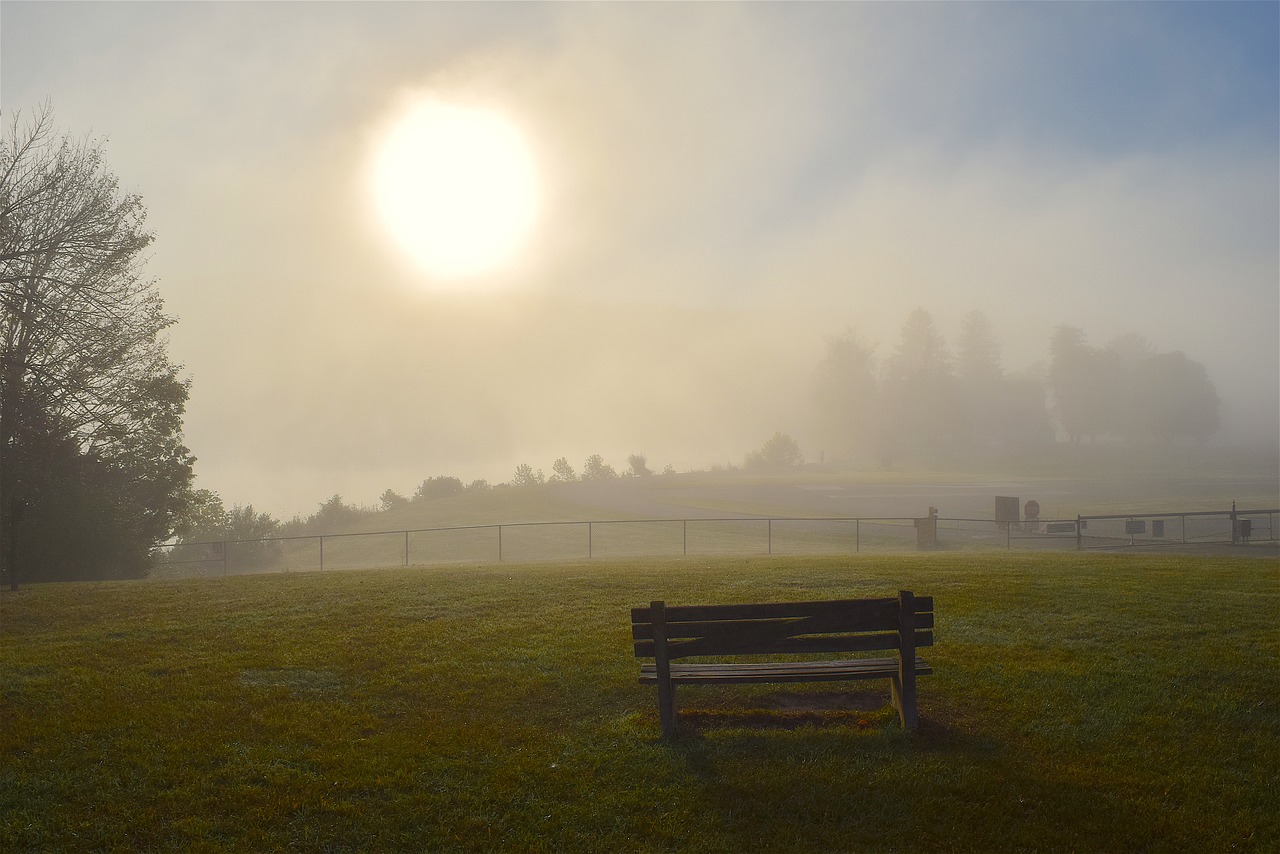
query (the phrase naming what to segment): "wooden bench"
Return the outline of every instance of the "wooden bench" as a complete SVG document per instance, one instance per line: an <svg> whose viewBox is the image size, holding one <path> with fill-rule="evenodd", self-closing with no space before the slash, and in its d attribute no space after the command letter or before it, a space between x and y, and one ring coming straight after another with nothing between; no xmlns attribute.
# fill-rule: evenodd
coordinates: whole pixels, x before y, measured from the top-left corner
<svg viewBox="0 0 1280 854"><path fill-rule="evenodd" d="M914 730L917 724L916 677L933 671L915 652L918 647L933 645L933 598L903 591L893 598L762 604L667 606L662 600L631 610L635 657L655 659L641 665L640 684L657 684L659 712L664 736L674 735L676 716L675 687L682 684L773 683L862 680L884 678L891 680L891 698L905 730ZM797 660L800 655L878 651L897 650L896 657ZM684 658L756 656L757 660L732 662L676 662ZM758 660L763 657L787 654L792 659Z"/></svg>

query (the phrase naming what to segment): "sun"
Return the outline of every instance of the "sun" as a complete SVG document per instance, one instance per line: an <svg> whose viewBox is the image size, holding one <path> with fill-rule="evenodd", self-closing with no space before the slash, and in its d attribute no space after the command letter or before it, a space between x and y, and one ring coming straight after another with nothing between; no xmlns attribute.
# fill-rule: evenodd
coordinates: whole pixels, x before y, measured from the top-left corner
<svg viewBox="0 0 1280 854"><path fill-rule="evenodd" d="M414 103L397 119L374 152L371 189L378 217L392 239L421 271L440 279L459 280L493 271L509 261L527 237L539 211L539 189L534 161L528 144L516 125L494 109L425 98Z"/></svg>

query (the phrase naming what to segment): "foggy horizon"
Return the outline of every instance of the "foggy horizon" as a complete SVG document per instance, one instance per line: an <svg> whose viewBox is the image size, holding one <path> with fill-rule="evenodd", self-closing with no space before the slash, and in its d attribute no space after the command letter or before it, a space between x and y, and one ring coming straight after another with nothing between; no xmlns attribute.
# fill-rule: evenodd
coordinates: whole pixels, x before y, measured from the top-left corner
<svg viewBox="0 0 1280 854"><path fill-rule="evenodd" d="M1077 326L1095 348L1130 332L1203 365L1222 402L1214 446L1280 447L1280 6L1258 5L813 5L59 4L6 2L0 9L0 99L5 123L50 104L58 132L106 139L106 163L125 191L141 193L155 237L147 267L173 316L169 352L192 382L183 432L197 460L195 485L285 519L310 513L333 493L367 506L387 487L406 494L428 476L507 481L519 462L546 470L562 455L577 469L594 452L621 470L629 453L644 453L654 471L736 464L777 430L793 435L812 462L828 450L814 433L813 380L828 339L850 329L887 359L913 309L927 309L952 351L968 312L988 316L1005 373L1045 372L1055 327ZM538 183L537 216L512 256L492 270L459 277L423 273L388 235L371 202L371 161L404 105L424 95L498 110L526 139Z"/></svg>

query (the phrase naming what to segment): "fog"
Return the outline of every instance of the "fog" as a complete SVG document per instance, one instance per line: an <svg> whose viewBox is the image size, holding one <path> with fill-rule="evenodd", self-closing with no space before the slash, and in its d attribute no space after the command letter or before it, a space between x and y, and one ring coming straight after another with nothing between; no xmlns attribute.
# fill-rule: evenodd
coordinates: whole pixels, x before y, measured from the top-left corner
<svg viewBox="0 0 1280 854"><path fill-rule="evenodd" d="M598 452L620 469L633 451L680 470L737 463L778 429L795 436L811 460L825 451L814 432L813 377L828 338L849 328L888 356L913 308L926 308L949 343L974 308L990 318L1006 372L1044 372L1055 326L1076 325L1098 346L1130 331L1203 364L1223 403L1214 443L1280 445L1280 10L1273 4L448 5L444 4L4 4L0 9L0 102L6 117L49 100L61 128L108 137L107 159L124 187L143 194L157 238L148 267L175 316L169 350L193 381L185 431L201 486L288 518L334 494L371 505L384 488L405 492L434 474L505 481L522 461L543 469ZM411 268L370 213L369 156L397 105L423 91L496 106L525 130L542 175L543 211L527 244L502 270L460 283L437 282Z"/></svg>

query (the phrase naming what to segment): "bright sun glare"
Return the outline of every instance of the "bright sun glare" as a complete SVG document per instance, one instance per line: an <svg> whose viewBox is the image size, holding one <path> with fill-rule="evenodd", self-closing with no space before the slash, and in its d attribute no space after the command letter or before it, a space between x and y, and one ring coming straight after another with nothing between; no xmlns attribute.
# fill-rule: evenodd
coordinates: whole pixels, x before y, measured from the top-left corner
<svg viewBox="0 0 1280 854"><path fill-rule="evenodd" d="M373 165L373 195L378 215L391 236L420 270L440 278L456 279L491 271L510 258L528 233L537 215L539 193L532 156L523 136L513 124L494 110L422 99L403 114L377 148Z"/></svg>

